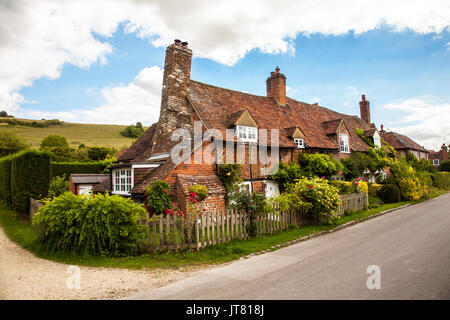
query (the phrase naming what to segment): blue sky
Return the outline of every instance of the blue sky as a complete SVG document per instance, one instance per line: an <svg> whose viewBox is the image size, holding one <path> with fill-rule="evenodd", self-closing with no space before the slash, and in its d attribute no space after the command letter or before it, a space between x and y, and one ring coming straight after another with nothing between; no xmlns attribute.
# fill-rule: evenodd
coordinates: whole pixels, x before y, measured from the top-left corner
<svg viewBox="0 0 450 320"><path fill-rule="evenodd" d="M0 62L10 67L0 77L0 105L12 114L30 118L58 118L66 121L127 124L138 121L150 124L158 119L162 71L166 46L176 37L188 42L194 53L190 78L206 83L259 95L265 95L265 80L277 65L287 77L288 97L303 101L318 104L343 113L359 115L359 100L363 93L371 103L372 122L410 136L425 147L437 149L442 143L450 143L450 13L450 7L443 2L430 1L429 6L424 2L402 20L401 7L393 7L391 13L372 16L355 22L354 15L333 21L316 24L316 19L304 25L292 26L289 7L279 15L284 18L290 17L284 25L269 21L260 26L257 22L234 27L238 18L235 7L227 7L231 15L221 14L216 21L210 18L211 12L217 14L217 8L208 4L191 14L199 19L189 20L192 25L177 32L177 20L170 24L170 15L156 27L150 23L153 10L172 13L173 9L160 6L139 9L112 5L105 21L100 23L95 13L103 8L92 8L92 17L82 12L83 7L78 5L72 10L67 24L66 7L52 4L37 8L36 13L48 13L55 25L43 21L37 27L26 8L32 5L30 1L22 0L17 6L5 7L8 17L22 17L25 24L18 40L13 37L20 31L12 30L8 21L0 22L0 31L7 30L11 38L0 42ZM436 21L427 20L423 8L428 8ZM144 9L149 10L147 18L138 16ZM26 54L21 51L23 46L29 49ZM317 9L318 20L323 10ZM417 24L411 17L417 15ZM262 8L260 16L267 14Z"/></svg>

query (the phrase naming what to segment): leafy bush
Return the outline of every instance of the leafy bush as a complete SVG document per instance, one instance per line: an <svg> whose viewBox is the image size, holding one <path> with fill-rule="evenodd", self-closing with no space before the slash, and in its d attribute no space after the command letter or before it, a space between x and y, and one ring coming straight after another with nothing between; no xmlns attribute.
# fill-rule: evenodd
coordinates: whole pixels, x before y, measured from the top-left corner
<svg viewBox="0 0 450 320"><path fill-rule="evenodd" d="M429 187L431 184L431 178L418 172L410 165L407 162L403 157L391 165L391 175L390 180L399 187L401 195L402 200L417 200L425 196L428 192Z"/></svg>
<svg viewBox="0 0 450 320"><path fill-rule="evenodd" d="M436 170L429 160L428 160L424 158L419 161L414 154L410 153L408 153L407 160L408 164L412 166L415 170L420 171L425 171L433 173L437 171Z"/></svg>
<svg viewBox="0 0 450 320"><path fill-rule="evenodd" d="M68 179L67 181L65 175L62 176L57 176L52 178L50 182L49 187L48 197L52 199L68 191L69 183Z"/></svg>
<svg viewBox="0 0 450 320"><path fill-rule="evenodd" d="M216 170L218 175L219 179L227 192L228 193L234 192L238 185L242 180L240 176L240 173L241 165L237 163L232 163L234 164L222 164L218 165Z"/></svg>
<svg viewBox="0 0 450 320"><path fill-rule="evenodd" d="M286 190L288 186L288 184L292 183L297 179L303 178L302 177L302 172L299 164L294 162L287 164L286 164L280 161L278 171L272 177L272 179L278 183L279 187L282 192Z"/></svg>
<svg viewBox="0 0 450 320"><path fill-rule="evenodd" d="M37 199L41 199L47 196L50 179L50 154L46 152L29 150L31 151L23 151L13 156L11 167L11 195L13 208L19 211L28 211L29 207L29 198L32 197Z"/></svg>
<svg viewBox="0 0 450 320"><path fill-rule="evenodd" d="M368 193L369 197L376 197L378 192L382 187L382 185L381 184L373 183L368 183Z"/></svg>
<svg viewBox="0 0 450 320"><path fill-rule="evenodd" d="M446 160L441 163L439 167L439 171L443 171L450 172L450 160Z"/></svg>
<svg viewBox="0 0 450 320"><path fill-rule="evenodd" d="M132 125L128 126L123 130L119 133L123 136L133 138L137 138L141 136L144 132L144 130L141 122L137 122L136 125Z"/></svg>
<svg viewBox="0 0 450 320"><path fill-rule="evenodd" d="M0 200L4 203L9 206L11 203L11 172L12 156L8 156L0 159Z"/></svg>
<svg viewBox="0 0 450 320"><path fill-rule="evenodd" d="M15 135L11 133L5 132L0 132L0 157L2 157L19 152L20 151L28 149L30 147L23 140L19 138Z"/></svg>
<svg viewBox="0 0 450 320"><path fill-rule="evenodd" d="M70 148L67 140L65 137L57 135L50 135L42 139L40 146L40 149L48 151L56 155L57 156L66 156L69 152Z"/></svg>
<svg viewBox="0 0 450 320"><path fill-rule="evenodd" d="M381 199L384 203L394 203L399 202L401 201L401 197L400 190L398 186L394 184L385 184L378 190L377 195L377 197Z"/></svg>
<svg viewBox="0 0 450 320"><path fill-rule="evenodd" d="M367 154L359 152L352 153L350 157L342 159L341 161L344 167L344 174L347 179L354 179L360 177L362 177L365 171L368 170L373 173L374 173L378 170L382 169L389 165L390 160L387 156L386 152L379 148L374 148L370 147Z"/></svg>
<svg viewBox="0 0 450 320"><path fill-rule="evenodd" d="M145 192L147 199L147 207L152 211L158 214L163 213L166 209L170 209L172 206L173 199L169 196L168 192L170 189L170 185L165 181L159 180L155 180L151 185L146 188Z"/></svg>
<svg viewBox="0 0 450 320"><path fill-rule="evenodd" d="M188 191L191 193L194 193L198 196L197 201L201 202L202 201L207 198L208 194L208 190L206 186L202 185L193 185L189 187Z"/></svg>
<svg viewBox="0 0 450 320"><path fill-rule="evenodd" d="M360 192L364 192L368 193L368 183L363 181L357 181L356 183L355 181L355 185L357 182L357 187L359 191Z"/></svg>
<svg viewBox="0 0 450 320"><path fill-rule="evenodd" d="M77 196L67 191L46 204L34 215L33 224L39 228L39 235L35 245L38 250L44 249L53 253L58 252L70 252L84 256L95 255L119 256L136 254L144 235L143 227L139 224L139 216L144 217L146 212L142 205L135 205L131 199L115 195L99 194L92 198L82 195Z"/></svg>
<svg viewBox="0 0 450 320"><path fill-rule="evenodd" d="M326 176L325 177L329 178L334 175L338 174L339 171L343 171L344 167L341 162L335 159L331 156L326 154L315 153L309 154L304 153L300 154L298 159L300 166L300 170L302 175L311 177L315 176L320 177Z"/></svg>
<svg viewBox="0 0 450 320"><path fill-rule="evenodd" d="M293 184L289 184L287 192L290 196L290 201L293 207L299 210L303 214L319 221L323 219L330 221L335 217L335 213L340 204L339 190L330 184L325 180L318 178L303 178L298 180Z"/></svg>
<svg viewBox="0 0 450 320"><path fill-rule="evenodd" d="M340 195L342 195L354 193L358 192L358 188L355 184L354 182L348 181L335 181L331 180L333 181L329 181L329 183L338 189Z"/></svg>
<svg viewBox="0 0 450 320"><path fill-rule="evenodd" d="M255 220L257 215L262 213L264 211L265 203L265 199L263 194L259 193L251 193L246 190L242 188L230 194L230 207L250 213L250 219L248 229L249 234L251 237L256 235L256 225Z"/></svg>
<svg viewBox="0 0 450 320"><path fill-rule="evenodd" d="M114 148L102 147L88 147L88 151L87 151L89 159L95 161L100 161L106 159L108 155L110 156L114 156L117 152L118 151Z"/></svg>

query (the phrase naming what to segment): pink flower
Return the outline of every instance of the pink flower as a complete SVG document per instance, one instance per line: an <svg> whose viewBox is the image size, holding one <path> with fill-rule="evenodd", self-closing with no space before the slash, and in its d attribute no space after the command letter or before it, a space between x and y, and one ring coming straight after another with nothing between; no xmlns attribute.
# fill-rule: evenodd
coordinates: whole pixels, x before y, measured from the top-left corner
<svg viewBox="0 0 450 320"><path fill-rule="evenodd" d="M309 185L308 188L311 189L312 187L312 185Z"/></svg>
<svg viewBox="0 0 450 320"><path fill-rule="evenodd" d="M323 176L322 179L325 179L325 176Z"/></svg>
<svg viewBox="0 0 450 320"><path fill-rule="evenodd" d="M360 177L355 180L361 181L363 179Z"/></svg>
<svg viewBox="0 0 450 320"><path fill-rule="evenodd" d="M340 171L339 170L338 175L342 175L342 172Z"/></svg>
<svg viewBox="0 0 450 320"><path fill-rule="evenodd" d="M359 182L356 181L355 184L357 187L359 184Z"/></svg>

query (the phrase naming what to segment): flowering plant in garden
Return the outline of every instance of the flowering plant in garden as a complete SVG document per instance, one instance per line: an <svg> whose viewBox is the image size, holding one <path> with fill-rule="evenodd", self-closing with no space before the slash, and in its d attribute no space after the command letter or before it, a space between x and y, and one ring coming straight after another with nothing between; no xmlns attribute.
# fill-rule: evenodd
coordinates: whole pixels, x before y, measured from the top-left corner
<svg viewBox="0 0 450 320"><path fill-rule="evenodd" d="M315 177L316 178L307 178L297 179L295 183L288 186L287 193L289 196L291 206L301 211L304 214L319 219L322 217L330 221L335 215L335 213L340 204L340 198L338 189L323 179Z"/></svg>
<svg viewBox="0 0 450 320"><path fill-rule="evenodd" d="M171 208L167 208L165 209L165 213L169 215L176 215L182 217L183 215L183 214L179 208L178 204L175 200L174 202L173 200Z"/></svg>

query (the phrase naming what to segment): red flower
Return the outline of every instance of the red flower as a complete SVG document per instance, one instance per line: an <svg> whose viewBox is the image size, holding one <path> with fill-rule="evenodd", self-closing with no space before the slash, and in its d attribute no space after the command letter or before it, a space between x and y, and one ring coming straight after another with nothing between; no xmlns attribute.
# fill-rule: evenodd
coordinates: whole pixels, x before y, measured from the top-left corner
<svg viewBox="0 0 450 320"><path fill-rule="evenodd" d="M206 211L206 208L204 208L203 211Z"/></svg>
<svg viewBox="0 0 450 320"><path fill-rule="evenodd" d="M188 195L194 198L197 198L198 197L196 193L192 192Z"/></svg>
<svg viewBox="0 0 450 320"><path fill-rule="evenodd" d="M355 184L357 186L360 184L356 181Z"/></svg>
<svg viewBox="0 0 450 320"><path fill-rule="evenodd" d="M312 185L310 185L307 187L311 189L312 187Z"/></svg>
<svg viewBox="0 0 450 320"><path fill-rule="evenodd" d="M166 208L165 211L166 214L168 214L170 210Z"/></svg>
<svg viewBox="0 0 450 320"><path fill-rule="evenodd" d="M175 206L177 205L177 202L175 201L173 201L172 205Z"/></svg>

